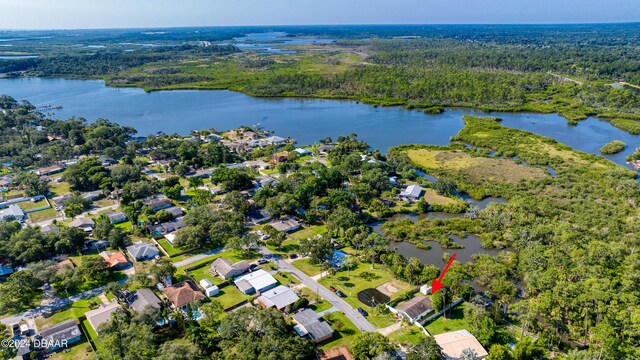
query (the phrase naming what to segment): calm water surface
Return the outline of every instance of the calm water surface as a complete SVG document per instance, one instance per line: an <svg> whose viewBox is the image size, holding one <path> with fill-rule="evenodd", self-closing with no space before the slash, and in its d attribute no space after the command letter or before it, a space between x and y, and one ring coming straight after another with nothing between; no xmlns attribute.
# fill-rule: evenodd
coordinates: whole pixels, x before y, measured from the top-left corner
<svg viewBox="0 0 640 360"><path fill-rule="evenodd" d="M142 136L157 132L188 134L191 129L213 128L224 130L257 123L281 136L290 136L302 144L311 144L326 136L336 137L354 132L372 146L385 151L389 148L401 144L418 143L444 145L463 127L462 116L466 114L481 115L487 114L466 109L450 109L439 115L426 115L418 111L409 111L402 108L378 108L350 101L311 99L273 99L255 98L231 91L164 91L145 93L142 89L128 88L121 89L106 87L102 81L26 78L13 79L0 79L0 94L7 94L19 99L26 99L35 105L60 104L64 107L52 113L55 118L67 118L75 115L84 117L90 121L100 118L106 118L121 124L134 126ZM575 126L569 126L565 119L556 114L493 113L503 119L502 125L529 131L553 138L574 148L590 153L598 153L598 149L612 140L620 140L628 144L626 151L605 157L621 165L626 166L624 158L640 145L640 137L623 132L606 122L591 117Z"/></svg>

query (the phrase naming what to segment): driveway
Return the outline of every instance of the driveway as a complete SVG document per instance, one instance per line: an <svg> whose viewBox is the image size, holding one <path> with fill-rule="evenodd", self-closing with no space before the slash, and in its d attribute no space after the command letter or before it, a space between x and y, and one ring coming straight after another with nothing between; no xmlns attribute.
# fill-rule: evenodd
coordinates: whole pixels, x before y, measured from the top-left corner
<svg viewBox="0 0 640 360"><path fill-rule="evenodd" d="M306 274L286 261L278 257L266 248L262 248L260 251L263 256L273 259L273 262L280 268L278 270L291 274L297 278L306 286L328 302L339 311L343 313L357 328L364 332L373 332L377 330L371 323L350 305L337 295L326 288Z"/></svg>

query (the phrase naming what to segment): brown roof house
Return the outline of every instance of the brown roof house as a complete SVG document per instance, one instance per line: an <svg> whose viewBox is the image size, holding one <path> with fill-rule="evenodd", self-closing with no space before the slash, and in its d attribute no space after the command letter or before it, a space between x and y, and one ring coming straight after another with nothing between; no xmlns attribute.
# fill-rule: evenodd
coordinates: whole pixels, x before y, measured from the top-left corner
<svg viewBox="0 0 640 360"><path fill-rule="evenodd" d="M210 272L214 275L219 276L223 279L227 279L236 277L241 275L245 273L249 269L250 265L246 261L242 261L234 263L230 260L225 258L219 258L212 262Z"/></svg>
<svg viewBox="0 0 640 360"><path fill-rule="evenodd" d="M427 297L423 295L418 295L408 301L403 303L399 306L396 307L400 315L408 319L412 324L419 320L419 319L433 311L431 300Z"/></svg>
<svg viewBox="0 0 640 360"><path fill-rule="evenodd" d="M108 264L110 268L121 269L125 269L130 267L130 263L122 252L117 252L113 253L104 251L99 254Z"/></svg>
<svg viewBox="0 0 640 360"><path fill-rule="evenodd" d="M184 281L177 284L163 289L163 293L172 304L175 309L183 309L187 305L200 301L206 297L196 286L189 281Z"/></svg>

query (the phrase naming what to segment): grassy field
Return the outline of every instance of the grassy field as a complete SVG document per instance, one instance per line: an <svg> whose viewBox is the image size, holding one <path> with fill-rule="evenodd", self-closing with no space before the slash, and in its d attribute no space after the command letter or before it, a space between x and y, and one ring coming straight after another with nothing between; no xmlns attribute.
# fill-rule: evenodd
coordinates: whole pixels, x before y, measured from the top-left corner
<svg viewBox="0 0 640 360"><path fill-rule="evenodd" d="M454 199L438 194L435 190L431 189L425 189L424 199L427 203L432 204L446 205L452 203L456 201L463 201Z"/></svg>
<svg viewBox="0 0 640 360"><path fill-rule="evenodd" d="M218 295L212 298L212 299L220 302L225 309L240 303L245 300L249 300L252 298L251 296L242 294L239 290L232 285L230 285L221 289Z"/></svg>
<svg viewBox="0 0 640 360"><path fill-rule="evenodd" d="M375 288L387 282L392 282L397 291L395 294L391 295L392 300L396 296L411 288L411 286L394 278L390 272L378 265L372 270L370 264L359 263L357 268L351 270L350 274L346 271L341 271L335 275L331 275L324 277L319 281L323 286L328 287L333 286L345 294L345 301L355 308L362 307L369 313L368 319L376 328L382 328L393 324L396 320L392 314L388 313L380 313L375 309L368 306L358 300L357 296L360 291L370 288Z"/></svg>
<svg viewBox="0 0 640 360"><path fill-rule="evenodd" d="M23 211L29 210L46 206L49 206L48 202L43 199L35 202L31 201L24 201L17 204Z"/></svg>
<svg viewBox="0 0 640 360"><path fill-rule="evenodd" d="M58 351L52 355L49 359L54 360L83 360L90 359L93 351L88 341L84 338L77 343L73 344L67 349Z"/></svg>
<svg viewBox="0 0 640 360"><path fill-rule="evenodd" d="M411 161L426 169L444 170L449 171L458 172L465 176L470 183L495 182L517 183L524 181L548 177L548 174L543 169L519 164L510 159L494 158L474 157L461 151L455 151L424 149L411 149L406 152Z"/></svg>
<svg viewBox="0 0 640 360"><path fill-rule="evenodd" d="M282 272L278 272L272 276L281 283L281 284L286 285L292 284L293 285L299 284L299 282L295 277ZM264 270L268 271L270 270L266 269Z"/></svg>
<svg viewBox="0 0 640 360"><path fill-rule="evenodd" d="M48 318L40 317L36 318L36 324L40 329L44 326L50 326L71 319L77 319L84 315L88 311L97 307L93 304L101 304L101 301L97 297L77 301L66 307L59 309Z"/></svg>
<svg viewBox="0 0 640 360"><path fill-rule="evenodd" d="M317 235L325 233L327 231L326 226L322 225L317 225L315 226L310 226L297 231L291 234L291 238L292 237L298 240L306 239Z"/></svg>
<svg viewBox="0 0 640 360"><path fill-rule="evenodd" d="M56 218L57 216L56 212L54 208L49 208L47 209L27 214L32 223L33 222L38 222L42 221Z"/></svg>
<svg viewBox="0 0 640 360"><path fill-rule="evenodd" d="M191 276L198 282L203 279L207 279L213 283L215 285L222 283L223 281L220 277L212 275L209 270L210 270L210 265L209 267L208 265L203 267L189 272L190 277Z"/></svg>
<svg viewBox="0 0 640 360"><path fill-rule="evenodd" d="M349 347L352 341L361 331L343 314L339 312L335 312L325 316L325 320L331 325L334 330L334 333L332 338L319 344L320 349L327 350L337 347L344 346Z"/></svg>
<svg viewBox="0 0 640 360"><path fill-rule="evenodd" d="M465 329L469 329L469 324L464 317L464 310L467 305L466 303L462 303L462 304L449 311L446 315L446 319L442 316L430 323L425 327L429 332L430 334L435 335L447 332Z"/></svg>
<svg viewBox="0 0 640 360"><path fill-rule="evenodd" d="M170 255L171 255L179 253L189 249L183 248L177 248L172 245L167 239L163 238L160 239L156 241L164 248L164 250Z"/></svg>
<svg viewBox="0 0 640 360"><path fill-rule="evenodd" d="M311 264L309 258L298 260L292 262L292 265L302 271L306 274L310 276L314 276L320 273L320 266Z"/></svg>
<svg viewBox="0 0 640 360"><path fill-rule="evenodd" d="M308 299L310 303L309 307L316 312L320 312L328 309L333 306L327 301L323 299L318 295L311 288L303 287L298 291L298 295Z"/></svg>
<svg viewBox="0 0 640 360"><path fill-rule="evenodd" d="M271 251L283 257L288 257L289 253L294 253L299 254L299 250L300 246L298 240L291 238L287 238L282 244L279 248L269 245L266 247Z"/></svg>
<svg viewBox="0 0 640 360"><path fill-rule="evenodd" d="M426 336L419 327L414 325L409 325L411 326L406 326L390 334L388 337L390 341L401 344L403 346L409 346L414 345L420 343L425 336Z"/></svg>
<svg viewBox="0 0 640 360"><path fill-rule="evenodd" d="M50 184L50 190L54 197L70 193L71 192L70 185L68 182L64 181L60 182L52 181L48 184Z"/></svg>

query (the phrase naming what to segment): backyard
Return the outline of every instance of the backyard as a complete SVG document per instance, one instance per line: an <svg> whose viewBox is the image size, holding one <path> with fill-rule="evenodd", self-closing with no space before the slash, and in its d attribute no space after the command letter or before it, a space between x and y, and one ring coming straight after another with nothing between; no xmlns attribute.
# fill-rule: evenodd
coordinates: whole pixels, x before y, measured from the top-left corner
<svg viewBox="0 0 640 360"><path fill-rule="evenodd" d="M425 327L429 332L430 334L435 335L447 332L465 329L469 329L469 324L464 316L464 309L468 306L466 303L462 303L451 310L447 312L446 317L441 316L432 322L426 325Z"/></svg>

